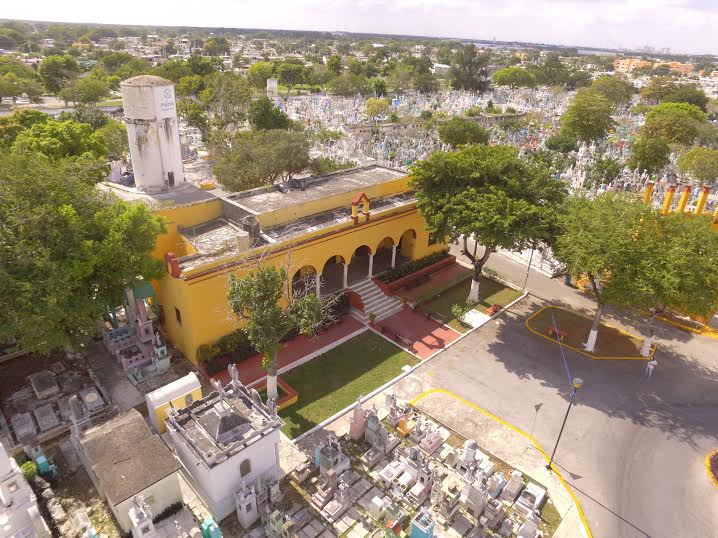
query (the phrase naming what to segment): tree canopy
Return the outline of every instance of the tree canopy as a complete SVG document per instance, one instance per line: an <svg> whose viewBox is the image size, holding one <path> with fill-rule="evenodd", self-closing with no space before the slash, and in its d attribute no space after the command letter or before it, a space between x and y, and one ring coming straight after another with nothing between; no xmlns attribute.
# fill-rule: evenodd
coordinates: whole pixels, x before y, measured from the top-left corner
<svg viewBox="0 0 718 538"><path fill-rule="evenodd" d="M551 178L547 170L536 161L527 162L519 158L516 148L509 146L468 145L455 152L435 152L427 159L411 166L412 185L417 191L418 206L430 230L440 236L448 236L455 240L462 236L464 253L475 267L469 300L478 302L481 269L491 254L498 249L519 250L544 242L551 244L555 230L557 207L566 195L565 185ZM483 256L478 256L476 246L470 248L468 240L472 237L485 248Z"/></svg>
<svg viewBox="0 0 718 538"><path fill-rule="evenodd" d="M492 75L492 79L495 84L499 86L508 86L512 88L523 87L532 87L536 85L536 78L533 73L524 68L518 67L507 67L497 71Z"/></svg>
<svg viewBox="0 0 718 538"><path fill-rule="evenodd" d="M602 139L614 127L615 123L611 116L613 109L611 102L602 94L591 88L584 88L579 90L561 118L562 128L582 141L589 142Z"/></svg>
<svg viewBox="0 0 718 538"><path fill-rule="evenodd" d="M149 257L157 236L165 227L143 204L127 204L97 189L94 165L81 158L50 159L38 153L0 155L0 223L0 303L0 342L15 339L18 348L43 353L86 341L95 332L97 322L108 306L120 304L124 288L142 278L149 279L159 275L163 264Z"/></svg>
<svg viewBox="0 0 718 538"><path fill-rule="evenodd" d="M689 174L694 178L703 182L712 183L718 179L718 150L702 147L695 147L682 154L678 159L678 168L681 173L685 174Z"/></svg>
<svg viewBox="0 0 718 538"><path fill-rule="evenodd" d="M595 91L606 97L609 101L615 105L622 105L629 102L635 89L631 83L625 79L617 76L600 76L591 83L590 88Z"/></svg>
<svg viewBox="0 0 718 538"><path fill-rule="evenodd" d="M646 120L641 130L641 136L648 138L659 138L670 144L677 144L687 146L691 145L699 133L699 126L706 121L706 114L697 106L686 103L666 102L658 105L651 109L646 116Z"/></svg>
<svg viewBox="0 0 718 538"><path fill-rule="evenodd" d="M265 96L262 96L252 102L249 108L248 119L253 129L258 130L283 129L289 128L291 121L287 114L274 105L270 99Z"/></svg>
<svg viewBox="0 0 718 538"><path fill-rule="evenodd" d="M489 135L487 131L475 121L471 119L459 117L454 117L443 123L439 126L438 131L441 141L454 147L470 144L487 144L489 141Z"/></svg>
<svg viewBox="0 0 718 538"><path fill-rule="evenodd" d="M644 170L650 174L654 174L658 172L670 162L670 147L665 141L659 138L640 138L633 144L631 156L628 163L630 167L642 171Z"/></svg>
<svg viewBox="0 0 718 538"><path fill-rule="evenodd" d="M75 79L80 74L80 68L75 58L69 55L59 56L61 55L49 55L40 64L38 68L38 73L42 81L49 92L56 94L69 82Z"/></svg>
<svg viewBox="0 0 718 538"><path fill-rule="evenodd" d="M490 85L490 79L488 69L490 58L489 54L480 52L473 44L466 44L458 47L454 55L449 74L452 88L483 93L489 89Z"/></svg>

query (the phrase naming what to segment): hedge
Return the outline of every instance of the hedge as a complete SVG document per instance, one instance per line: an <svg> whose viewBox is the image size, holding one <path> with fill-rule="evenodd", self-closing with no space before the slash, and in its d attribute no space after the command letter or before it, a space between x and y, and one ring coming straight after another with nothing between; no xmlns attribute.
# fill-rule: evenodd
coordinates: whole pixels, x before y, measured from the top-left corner
<svg viewBox="0 0 718 538"><path fill-rule="evenodd" d="M32 461L26 461L19 467L25 479L30 483L34 477L38 474L38 468L36 464Z"/></svg>
<svg viewBox="0 0 718 538"><path fill-rule="evenodd" d="M441 251L433 253L420 259L414 260L405 264L386 271L377 276L383 283L389 283L404 277L440 261L448 257L450 252L446 249Z"/></svg>

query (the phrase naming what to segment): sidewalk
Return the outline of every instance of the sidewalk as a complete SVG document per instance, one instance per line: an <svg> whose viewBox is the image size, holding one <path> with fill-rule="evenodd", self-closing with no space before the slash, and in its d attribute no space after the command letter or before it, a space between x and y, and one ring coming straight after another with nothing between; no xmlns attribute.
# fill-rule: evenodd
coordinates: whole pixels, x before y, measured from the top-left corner
<svg viewBox="0 0 718 538"><path fill-rule="evenodd" d="M366 326L359 321L346 314L340 322L315 336L300 335L292 340L284 344L278 355L278 365L280 374L309 360L315 356L340 344L362 330L366 330ZM241 382L247 386L258 382L266 376L266 372L262 365L263 354L257 354L237 364L238 373ZM226 369L210 377L219 380L224 384L231 382L230 376Z"/></svg>

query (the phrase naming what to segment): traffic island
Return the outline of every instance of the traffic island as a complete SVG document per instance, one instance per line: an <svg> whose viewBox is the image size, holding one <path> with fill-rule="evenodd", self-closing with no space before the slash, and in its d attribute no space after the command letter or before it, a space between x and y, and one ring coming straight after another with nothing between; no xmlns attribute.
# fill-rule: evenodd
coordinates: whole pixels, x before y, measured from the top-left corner
<svg viewBox="0 0 718 538"><path fill-rule="evenodd" d="M534 334L549 341L560 344L580 354L593 359L610 360L646 360L650 357L641 356L643 339L634 336L622 330L601 322L598 332L595 348L593 352L586 352L583 346L587 339L592 325L592 319L572 311L555 306L546 306L531 315L525 322L527 329ZM650 355L655 354L655 346L653 346Z"/></svg>

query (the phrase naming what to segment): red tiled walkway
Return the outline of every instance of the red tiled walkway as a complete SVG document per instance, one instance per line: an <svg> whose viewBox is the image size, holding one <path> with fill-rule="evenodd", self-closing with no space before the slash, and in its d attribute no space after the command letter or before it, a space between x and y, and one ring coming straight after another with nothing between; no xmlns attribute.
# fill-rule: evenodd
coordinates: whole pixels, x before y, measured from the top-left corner
<svg viewBox="0 0 718 538"><path fill-rule="evenodd" d="M279 369L283 368L328 345L357 331L363 327L363 323L346 314L339 323L315 336L309 336L301 335L286 343L279 353L278 357ZM258 354L237 364L240 381L246 385L250 384L264 377L266 373L262 366L262 354ZM226 369L212 376L226 384L230 381L230 376Z"/></svg>
<svg viewBox="0 0 718 538"><path fill-rule="evenodd" d="M382 327L386 327L412 342L415 354L422 359L427 358L460 337L460 333L431 319L407 306L397 313L377 323L375 328L380 332Z"/></svg>
<svg viewBox="0 0 718 538"><path fill-rule="evenodd" d="M418 297L431 290L438 287L443 284L450 281L455 280L461 275L472 273L471 270L457 263L455 263L432 274L429 281L410 290L404 289L399 290L396 294L409 300L410 302L414 302Z"/></svg>

